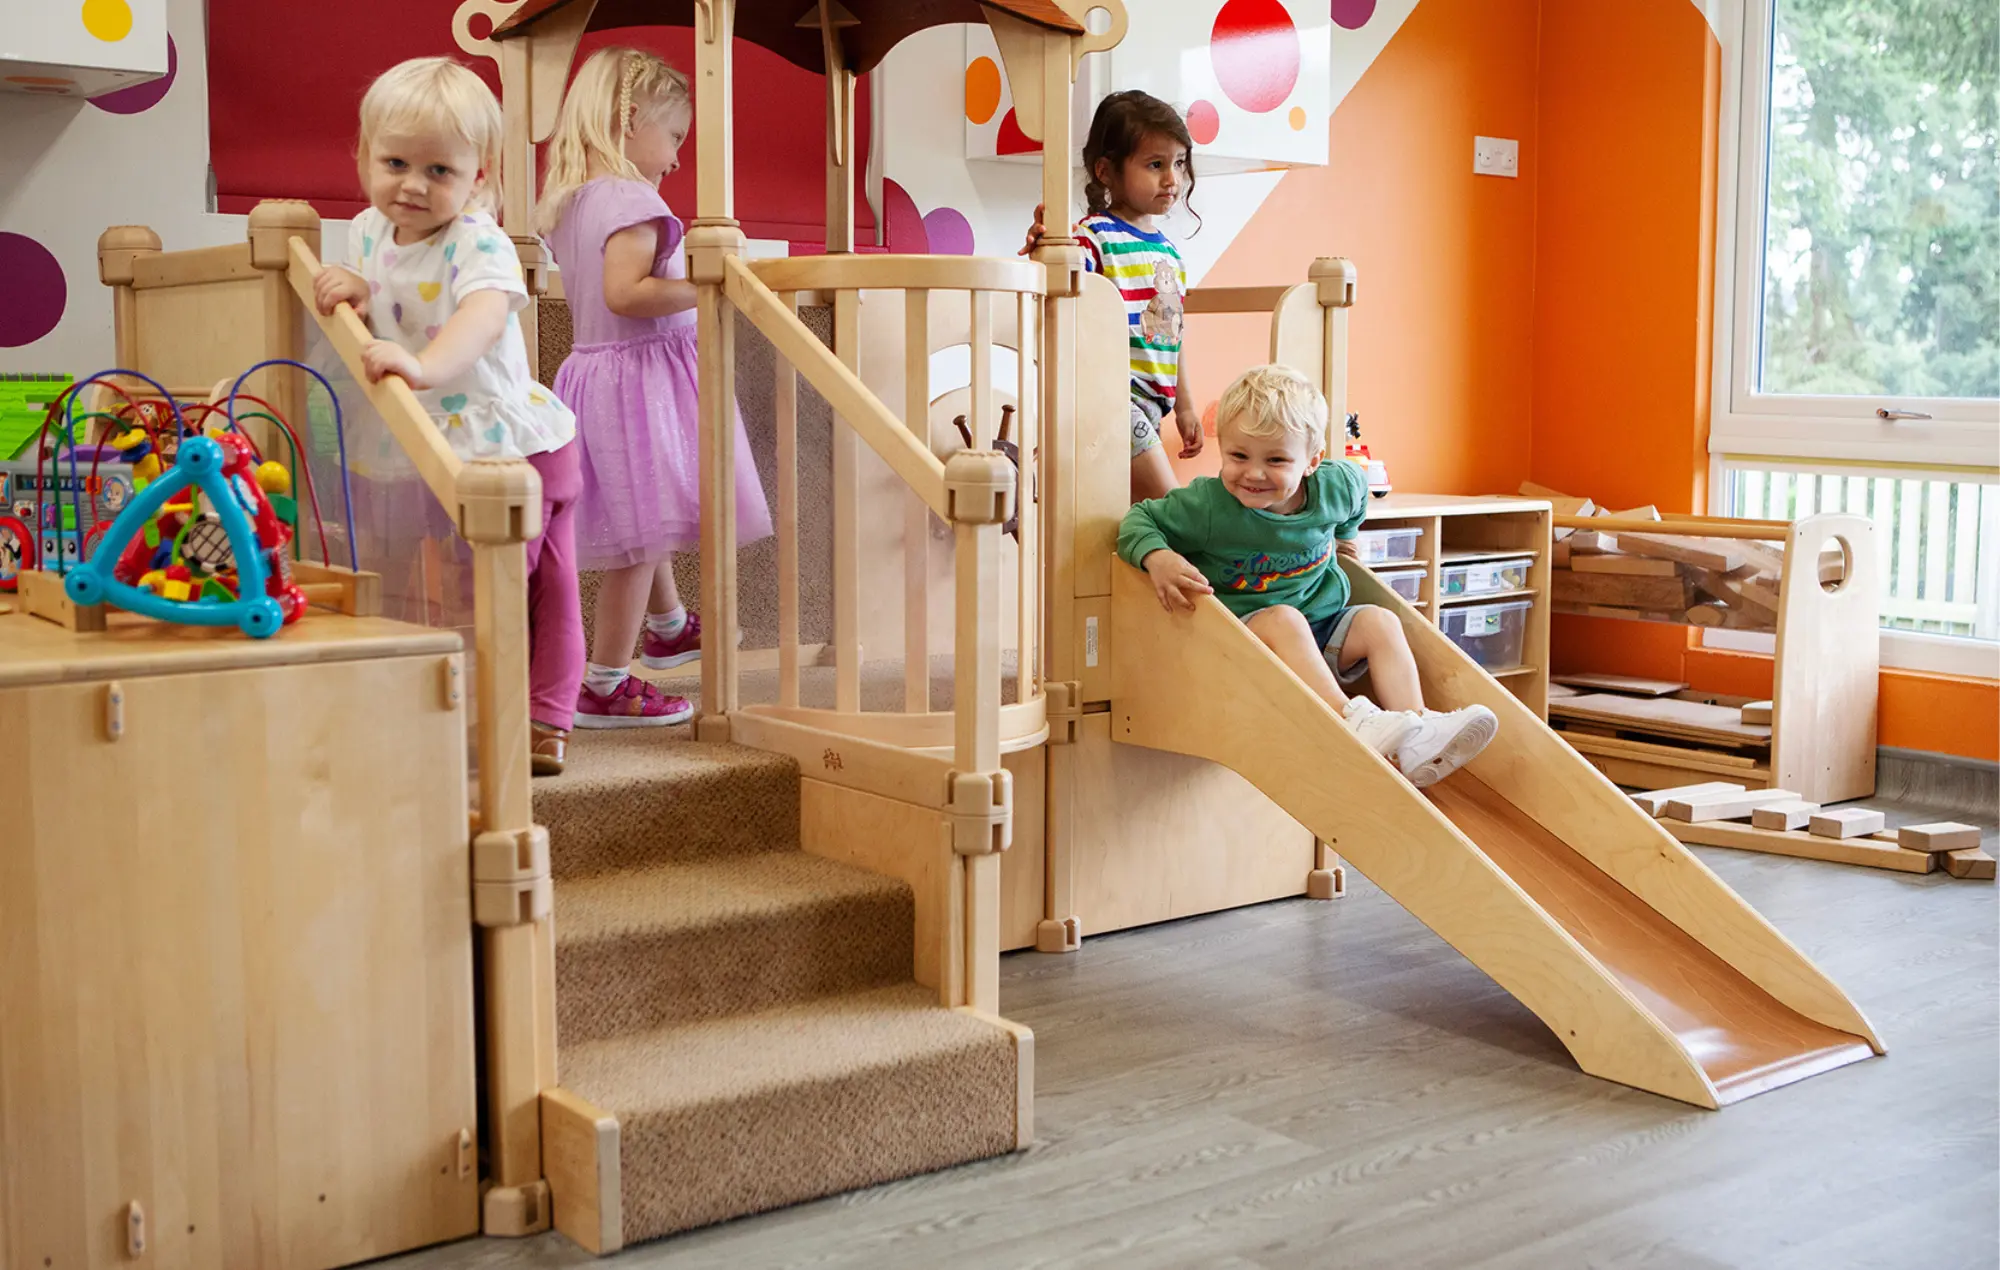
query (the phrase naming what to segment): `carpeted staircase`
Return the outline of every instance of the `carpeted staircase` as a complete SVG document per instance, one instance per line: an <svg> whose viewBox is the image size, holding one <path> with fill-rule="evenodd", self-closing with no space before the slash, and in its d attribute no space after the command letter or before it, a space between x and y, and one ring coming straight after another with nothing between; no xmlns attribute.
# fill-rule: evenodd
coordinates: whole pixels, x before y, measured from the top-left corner
<svg viewBox="0 0 2000 1270"><path fill-rule="evenodd" d="M559 1170L550 1170L558 1224L598 1252L778 1206L1011 1151L1018 1146L1016 1035L988 1019L940 1007L937 992L912 981L914 900L904 883L811 855L799 849L799 772L790 760L737 747L696 744L678 729L577 734L566 775L536 781L536 819L550 829L557 934L558 1078L562 1088L617 1122L612 1198L592 1197L581 1234Z"/></svg>

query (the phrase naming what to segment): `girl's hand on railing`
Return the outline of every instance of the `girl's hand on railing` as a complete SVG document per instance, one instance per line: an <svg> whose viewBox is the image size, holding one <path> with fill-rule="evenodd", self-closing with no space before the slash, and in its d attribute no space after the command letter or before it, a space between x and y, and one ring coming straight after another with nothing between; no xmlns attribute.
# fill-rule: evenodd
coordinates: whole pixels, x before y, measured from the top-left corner
<svg viewBox="0 0 2000 1270"><path fill-rule="evenodd" d="M1037 204L1032 225L1028 232L1024 245L1016 254L1022 256L1028 256L1038 247L1045 232L1045 204Z"/></svg>
<svg viewBox="0 0 2000 1270"><path fill-rule="evenodd" d="M322 267L314 278L314 293L316 306L321 314L331 316L339 302L349 303L360 317L367 317L369 293L366 283L356 274L340 266Z"/></svg>
<svg viewBox="0 0 2000 1270"><path fill-rule="evenodd" d="M1213 588L1199 571L1186 558L1168 549L1159 549L1147 554L1143 563L1163 608L1170 613L1178 609L1193 611L1199 596L1213 594Z"/></svg>
<svg viewBox="0 0 2000 1270"><path fill-rule="evenodd" d="M412 389L430 388L421 359L393 341L373 340L362 349L363 366L370 382L378 382L387 375L394 374L406 380Z"/></svg>

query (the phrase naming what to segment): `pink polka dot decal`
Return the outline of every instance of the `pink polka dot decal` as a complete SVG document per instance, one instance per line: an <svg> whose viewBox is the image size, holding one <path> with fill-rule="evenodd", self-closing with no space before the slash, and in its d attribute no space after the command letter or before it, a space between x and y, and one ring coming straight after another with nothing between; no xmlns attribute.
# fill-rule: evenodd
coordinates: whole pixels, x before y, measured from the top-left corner
<svg viewBox="0 0 2000 1270"><path fill-rule="evenodd" d="M935 254L973 255L975 248L974 232L966 217L956 209L941 207L922 217L930 251Z"/></svg>
<svg viewBox="0 0 2000 1270"><path fill-rule="evenodd" d="M160 78L91 98L91 104L110 113L122 115L138 114L155 106L168 94L177 77L178 67L177 46L169 34L167 69L165 75Z"/></svg>
<svg viewBox="0 0 2000 1270"><path fill-rule="evenodd" d="M1331 0L1331 18L1339 26L1348 30L1358 30L1372 18L1377 6L1377 0Z"/></svg>
<svg viewBox="0 0 2000 1270"><path fill-rule="evenodd" d="M1226 0L1216 17L1211 36L1211 59L1220 87L1232 103L1250 113L1268 113L1284 103L1296 84L1302 55L1296 27L1281 0Z"/></svg>
<svg viewBox="0 0 2000 1270"><path fill-rule="evenodd" d="M1217 108L1205 99L1192 102L1184 115L1193 142L1199 145L1211 144L1219 133L1220 120Z"/></svg>
<svg viewBox="0 0 2000 1270"><path fill-rule="evenodd" d="M23 347L48 335L60 321L66 308L67 282L57 258L37 240L16 233L0 232L0 278L6 279L7 302L0 305L0 347Z"/></svg>

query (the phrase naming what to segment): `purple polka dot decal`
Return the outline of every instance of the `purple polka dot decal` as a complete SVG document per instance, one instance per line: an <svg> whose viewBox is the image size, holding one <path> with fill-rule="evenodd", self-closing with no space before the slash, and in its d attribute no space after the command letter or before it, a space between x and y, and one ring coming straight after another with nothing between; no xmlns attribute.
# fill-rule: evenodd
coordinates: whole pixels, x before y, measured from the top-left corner
<svg viewBox="0 0 2000 1270"><path fill-rule="evenodd" d="M973 255L976 250L973 231L966 217L956 209L940 207L925 215L922 220L930 252L937 254Z"/></svg>
<svg viewBox="0 0 2000 1270"><path fill-rule="evenodd" d="M66 308L67 288L65 276L55 256L38 241L16 233L0 232L0 278L6 279L7 301L0 305L0 347L23 347L48 335L60 321Z"/></svg>
<svg viewBox="0 0 2000 1270"><path fill-rule="evenodd" d="M160 78L91 98L91 104L110 113L122 115L138 114L155 106L167 95L176 80L178 71L177 46L169 34L167 69L165 75Z"/></svg>
<svg viewBox="0 0 2000 1270"><path fill-rule="evenodd" d="M1373 15L1377 6L1377 0L1331 0L1331 17L1336 24L1347 30L1357 30L1364 26Z"/></svg>

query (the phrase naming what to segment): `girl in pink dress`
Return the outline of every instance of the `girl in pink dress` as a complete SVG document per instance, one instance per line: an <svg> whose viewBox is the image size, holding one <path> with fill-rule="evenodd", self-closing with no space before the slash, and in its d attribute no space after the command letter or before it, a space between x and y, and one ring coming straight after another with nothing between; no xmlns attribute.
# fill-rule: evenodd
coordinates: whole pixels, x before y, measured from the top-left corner
<svg viewBox="0 0 2000 1270"><path fill-rule="evenodd" d="M561 105L537 218L557 259L574 326L574 347L555 378L556 393L576 412L583 479L576 528L579 567L604 571L595 609L592 645L574 723L580 729L660 726L685 721L690 704L628 674L630 653L643 625L642 662L653 669L679 665L700 656L700 619L684 610L672 575L671 552L696 547L699 537L696 287L685 279L682 225L658 194L659 180L679 167L678 154L693 120L687 79L650 52L608 46L585 60ZM748 543L771 534L769 514L739 415L735 424L738 541Z"/></svg>

